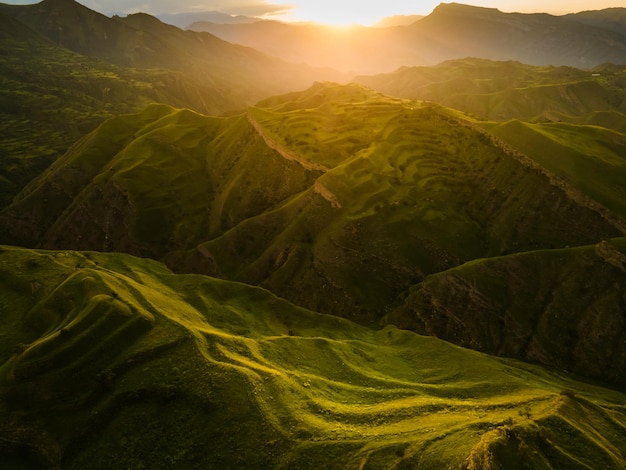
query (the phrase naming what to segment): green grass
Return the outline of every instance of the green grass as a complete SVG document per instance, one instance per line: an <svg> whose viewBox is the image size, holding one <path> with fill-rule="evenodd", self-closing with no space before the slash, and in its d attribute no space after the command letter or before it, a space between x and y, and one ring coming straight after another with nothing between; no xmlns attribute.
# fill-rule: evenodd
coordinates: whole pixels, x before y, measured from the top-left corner
<svg viewBox="0 0 626 470"><path fill-rule="evenodd" d="M157 262L116 254L36 251L4 247L0 253L0 301L3 318L0 375L2 460L12 464L58 466L62 468L173 467L196 468L246 466L273 468L394 468L399 465L427 468L510 463L511 459L531 458L535 468L568 467L597 468L598 463L613 469L624 465L626 422L623 394L579 381L574 377L509 360L498 359L391 327L376 332L339 318L317 314L292 305L259 288L193 275L174 275Z"/></svg>
<svg viewBox="0 0 626 470"><path fill-rule="evenodd" d="M626 175L626 134L599 126L562 123L551 123L533 124L520 121L511 121L496 125L492 123L484 125L491 132L515 148L532 158L542 166L615 213L622 217L626 216L624 179Z"/></svg>
<svg viewBox="0 0 626 470"><path fill-rule="evenodd" d="M112 118L80 142L30 186L0 216L5 242L24 246L129 252L166 261L175 271L204 273L261 286L295 303L322 312L349 316L367 323L376 322L400 301L398 296L425 277L477 258L531 250L589 244L620 235L620 231L552 185L546 175L524 166L459 112L428 104L386 97L358 85L317 84L304 92L271 98L239 116L220 118L155 105L138 114Z"/></svg>
<svg viewBox="0 0 626 470"><path fill-rule="evenodd" d="M120 114L138 112L154 101L176 106L192 108L202 112L218 114L244 104L219 98L210 87L197 83L177 72L160 69L141 69L121 67L93 57L86 57L56 46L15 20L2 16L0 20L5 31L0 41L0 140L4 148L0 160L0 175L8 181L0 190L0 208L5 207L20 190L66 151L75 142L107 119Z"/></svg>
<svg viewBox="0 0 626 470"><path fill-rule="evenodd" d="M496 61L472 58L447 61L434 67L403 67L392 73L372 76L357 77L355 81L392 96L411 99L428 100L471 114L481 119L500 121L519 119L532 122L555 121L564 121L584 124L596 122L597 113L605 113L602 123L605 127L618 130L623 128L625 90L624 85L624 73L616 70L603 70L600 76L592 76L591 72L570 67L532 66L512 61Z"/></svg>
<svg viewBox="0 0 626 470"><path fill-rule="evenodd" d="M554 250L545 250L473 261L445 272L434 274L412 289L403 306L390 313L388 322L426 334L432 334L461 345L489 353L548 364L584 375L623 385L626 375L626 349L624 345L623 297L626 266L626 240L621 238L591 246Z"/></svg>

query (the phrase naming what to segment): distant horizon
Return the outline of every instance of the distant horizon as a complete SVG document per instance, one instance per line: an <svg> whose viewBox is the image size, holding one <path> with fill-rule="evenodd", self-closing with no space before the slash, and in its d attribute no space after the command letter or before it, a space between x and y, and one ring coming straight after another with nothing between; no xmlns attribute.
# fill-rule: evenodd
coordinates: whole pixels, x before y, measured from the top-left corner
<svg viewBox="0 0 626 470"><path fill-rule="evenodd" d="M409 4L404 0L388 0L384 3L364 4L355 0L297 0L284 3L262 0L148 0L76 0L80 4L106 15L123 15L142 12L156 16L178 14L199 14L211 12L218 12L235 16L240 15L289 22L312 22L337 26L358 25L371 26L388 17L400 15L429 15L440 3L456 3L487 8L496 8L503 12L536 13L546 13L556 15L619 7L624 7L623 0L606 0L600 1L580 0L569 1L563 0L546 1L534 0L529 1L517 0L491 0L444 2L435 0L423 1ZM19 5L35 4L41 2L28 0L5 0L0 3Z"/></svg>

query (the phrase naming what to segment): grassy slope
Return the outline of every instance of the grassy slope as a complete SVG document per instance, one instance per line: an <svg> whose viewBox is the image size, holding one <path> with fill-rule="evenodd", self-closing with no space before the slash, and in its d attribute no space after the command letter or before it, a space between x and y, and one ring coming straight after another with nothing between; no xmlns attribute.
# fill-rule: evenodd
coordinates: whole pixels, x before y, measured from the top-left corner
<svg viewBox="0 0 626 470"><path fill-rule="evenodd" d="M167 250L193 246L209 237L216 236L240 221L264 211L283 199L303 190L311 184L313 173L271 151L254 131L244 116L221 118L203 116L188 110L176 110L163 105L154 105L139 114L118 117L107 122L80 142L20 194L8 212L12 220L13 244L39 244L103 250L113 249L154 257L161 257ZM262 172L289 177L269 181L256 177Z"/></svg>
<svg viewBox="0 0 626 470"><path fill-rule="evenodd" d="M92 57L86 57L57 46L13 18L0 14L0 138L3 150L0 157L0 207L6 206L23 187L79 139L110 117L143 109L151 102L160 102L214 114L242 106L243 104L216 92L214 87L202 85L177 72L156 69L148 70L126 68L110 64Z"/></svg>
<svg viewBox="0 0 626 470"><path fill-rule="evenodd" d="M2 319L0 350L0 459L14 468L45 466L68 468L173 467L196 468L254 467L259 468L497 468L621 468L626 454L626 396L559 373L458 348L440 340L388 327L377 332L338 318L321 315L293 306L261 289L195 275L174 275L157 262L116 254L36 251L2 246L0 253L0 300Z"/></svg>
<svg viewBox="0 0 626 470"><path fill-rule="evenodd" d="M533 124L515 120L499 124L491 123L483 124L489 131L536 161L545 168L566 180L572 185L621 216L626 217L626 190L624 183L626 176L626 133L612 130L596 125L578 125L566 123L551 123Z"/></svg>
<svg viewBox="0 0 626 470"><path fill-rule="evenodd" d="M164 106L152 106L142 113L112 119L88 136L17 197L14 205L0 214L4 238L8 243L50 248L120 251L161 259L178 272L196 272L261 286L298 305L324 313L341 315L373 325L400 304L410 288L428 276L480 258L543 249L588 245L620 236L622 232L536 168L526 165L463 116L440 107L386 97L356 85L319 84L304 92L273 98L249 109L246 115L218 119ZM612 359L604 358L598 368L608 371ZM510 333L506 328L492 333L497 339ZM559 341L557 347L568 348L568 343Z"/></svg>
<svg viewBox="0 0 626 470"><path fill-rule="evenodd" d="M430 100L477 116L483 119L499 120L520 119L528 121L569 121L579 123L596 123L597 113L604 113L602 123L606 127L618 130L623 129L626 109L626 98L625 75L622 71L599 68L600 76L595 78L591 72L568 67L538 67L511 61L503 62L469 58L460 60L448 61L433 67L404 67L390 74L358 77L357 81L389 95L412 99Z"/></svg>
<svg viewBox="0 0 626 470"><path fill-rule="evenodd" d="M403 306L390 313L389 322L425 334L432 334L464 346L490 353L549 364L591 377L598 377L626 386L626 325L623 319L626 274L626 239L617 239L592 246L533 252L473 261L457 268L430 276L411 291Z"/></svg>
<svg viewBox="0 0 626 470"><path fill-rule="evenodd" d="M441 108L386 97L356 85L319 84L304 92L274 98L249 109L248 115L219 119L164 107L153 107L140 114L112 119L78 144L48 171L30 185L0 217L6 242L26 246L122 251L164 259L178 271L207 273L264 286L296 303L326 313L356 312L366 322L379 318L401 292L426 276L477 258L527 250L588 244L620 235L619 231L558 189L540 172L527 168L466 121Z"/></svg>
<svg viewBox="0 0 626 470"><path fill-rule="evenodd" d="M344 307L357 305L365 318L388 307L405 288L429 273L440 271L470 259L510 252L578 244L584 239L594 242L606 237L599 232L619 234L550 185L546 176L524 167L474 129L459 124L443 109L377 96L356 87L326 87L260 105L265 108L251 110L269 135L308 161L320 162L331 167L310 190L290 200L276 210L242 222L227 233L204 245L225 276L263 285L297 303L325 312L340 312Z"/></svg>

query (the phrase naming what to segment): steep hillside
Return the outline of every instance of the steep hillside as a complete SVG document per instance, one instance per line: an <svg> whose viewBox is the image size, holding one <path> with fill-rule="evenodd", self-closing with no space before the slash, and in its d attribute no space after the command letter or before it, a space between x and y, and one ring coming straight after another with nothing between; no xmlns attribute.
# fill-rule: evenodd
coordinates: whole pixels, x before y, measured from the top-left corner
<svg viewBox="0 0 626 470"><path fill-rule="evenodd" d="M560 176L572 186L577 188L622 217L626 217L625 189L624 184L626 176L626 130L619 132L601 126L603 118L602 113L594 113L595 125L587 125L564 123L528 123L516 120L503 123L484 123L483 125L493 134L530 157L552 173Z"/></svg>
<svg viewBox="0 0 626 470"><path fill-rule="evenodd" d="M248 114L229 118L213 118L156 105L139 114L112 119L82 141L29 186L0 215L3 242L36 247L119 251L166 260L177 271L206 273L263 286L297 304L326 313L355 315L360 321L375 322L399 300L397 296L429 274L445 270L477 258L538 249L590 244L625 233L624 223L589 198L571 188L522 155L517 154L461 116L440 107L386 97L356 85L319 84L304 92L275 97L249 109Z"/></svg>
<svg viewBox="0 0 626 470"><path fill-rule="evenodd" d="M567 67L540 67L509 61L503 62L472 58L448 61L433 67L404 67L390 74L357 77L354 81L393 96L412 99L428 100L473 114L483 119L496 120L520 119L530 121L562 121L598 123L593 120L602 112L605 117L603 123L606 127L623 130L626 119L626 72L613 70L609 67L600 67L593 72Z"/></svg>
<svg viewBox="0 0 626 470"><path fill-rule="evenodd" d="M45 0L35 5L0 5L0 12L12 16L46 37L58 45L86 56L94 56L115 64L132 67L169 69L183 72L196 82L216 88L222 94L241 104L248 104L271 95L309 86L316 79L338 79L337 74L327 70L315 70L305 66L291 64L265 55L257 51L228 43L209 34L186 31L163 23L151 16L142 13L121 17L110 18L89 9L72 0Z"/></svg>
<svg viewBox="0 0 626 470"><path fill-rule="evenodd" d="M200 276L174 275L157 262L118 254L37 251L0 247L0 299L2 322L0 349L0 460L9 468L303 468L499 468L622 468L626 462L626 395L580 381L574 377L508 360L497 359L391 327L376 332L343 320L297 308L263 290Z"/></svg>
<svg viewBox="0 0 626 470"><path fill-rule="evenodd" d="M202 85L179 72L157 69L135 69L120 67L92 57L86 57L57 46L13 17L0 14L0 138L2 145L0 156L0 207L5 207L23 187L78 140L108 118L119 114L141 111L149 102L160 102L212 114L243 106L243 103L233 100L211 85Z"/></svg>
<svg viewBox="0 0 626 470"><path fill-rule="evenodd" d="M313 184L315 175L297 163L286 160L267 146L244 116L229 118L208 117L188 110L178 110L162 105L152 105L140 114L123 116L109 120L75 146L22 192L7 210L7 233L12 243L24 245L61 246L107 251L112 250L159 258L168 250L192 247L209 237L217 236L237 223L271 208L276 204ZM272 181L259 178L264 172L275 177Z"/></svg>
<svg viewBox="0 0 626 470"><path fill-rule="evenodd" d="M404 304L389 315L388 322L425 334L435 335L461 345L489 353L543 363L591 377L599 378L626 386L626 324L624 316L624 300L626 293L626 239L621 238L592 246L545 251L539 251L480 260L431 276L411 290Z"/></svg>

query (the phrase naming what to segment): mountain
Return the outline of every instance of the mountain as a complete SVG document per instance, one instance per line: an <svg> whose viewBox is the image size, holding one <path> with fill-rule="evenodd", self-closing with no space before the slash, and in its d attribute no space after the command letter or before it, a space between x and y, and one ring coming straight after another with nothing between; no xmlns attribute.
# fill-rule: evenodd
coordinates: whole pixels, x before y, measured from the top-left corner
<svg viewBox="0 0 626 470"><path fill-rule="evenodd" d="M618 7L595 11L585 11L573 14L565 15L566 18L570 20L606 29L622 35L626 35L626 8L616 8Z"/></svg>
<svg viewBox="0 0 626 470"><path fill-rule="evenodd" d="M440 5L429 15L408 25L391 27L338 29L307 24L290 24L275 22L261 22L245 24L227 24L195 23L191 29L207 31L231 42L253 47L283 59L362 74L372 74L390 72L402 66L433 65L449 60L471 57L505 61L512 60L534 65L564 65L582 68L590 68L608 62L619 64L626 64L626 37L619 30L620 22L611 23L607 21L585 22L578 17L537 14L504 13L494 9L450 3ZM614 11L598 12L598 17L609 18Z"/></svg>
<svg viewBox="0 0 626 470"><path fill-rule="evenodd" d="M412 26L411 35L414 41L423 40L428 41L428 52L431 63L441 62L445 58L477 57L498 60L514 60L533 65L566 65L583 68L589 68L605 62L626 63L626 38L622 35L606 29L570 20L566 17L558 17L546 14L503 13L496 9L484 8L452 3L439 5L431 14Z"/></svg>
<svg viewBox="0 0 626 470"><path fill-rule="evenodd" d="M295 63L304 63L319 67L329 67L350 74L359 73L374 73L399 67L404 59L399 55L403 49L413 49L412 45L402 45L392 40L394 36L389 33L387 28L374 28L355 25L347 29L312 23L287 23L276 21L259 21L254 23L238 24L216 24L208 22L198 22L190 25L189 29L196 31L205 31L232 43L253 47L268 54ZM414 53L408 52L410 58Z"/></svg>
<svg viewBox="0 0 626 470"><path fill-rule="evenodd" d="M7 468L306 468L499 468L620 468L626 454L626 395L566 374L511 360L499 359L391 327L375 331L339 318L314 313L292 305L262 289L196 275L174 275L158 262L119 254L29 250L0 246L0 301L3 317L0 346L0 459Z"/></svg>
<svg viewBox="0 0 626 470"><path fill-rule="evenodd" d="M13 16L59 45L83 55L98 57L114 64L130 67L159 68L179 71L198 82L211 85L239 102L248 104L273 94L306 87L315 79L338 78L330 71L314 70L269 57L254 50L230 44L209 34L186 31L163 23L149 15L139 13L122 18L116 17L110 18L84 7L73 0L43 0L40 4L23 6L3 5L0 11Z"/></svg>
<svg viewBox="0 0 626 470"><path fill-rule="evenodd" d="M2 119L0 134L4 147L0 167L0 208L5 207L24 186L79 139L109 117L141 110L153 101L212 115L242 111L249 104L276 93L310 86L316 78L339 78L336 73L288 64L247 48L231 45L208 34L185 32L147 15L139 14L124 18L109 18L86 8L71 0L46 0L38 4L21 6L0 4L0 115Z"/></svg>
<svg viewBox="0 0 626 470"><path fill-rule="evenodd" d="M185 29L194 23L201 22L208 22L222 24L226 24L249 23L259 21L259 18L240 15L233 15L217 11L205 11L201 12L193 12L169 14L161 14L155 15L163 22Z"/></svg>
<svg viewBox="0 0 626 470"><path fill-rule="evenodd" d="M357 77L354 81L393 96L421 100L428 100L472 114L481 119L502 121L517 119L534 122L557 121L598 124L623 132L626 115L626 74L623 70L602 66L592 71L583 70L570 67L534 66L512 61L496 61L474 58L466 58L445 62L433 67L404 67L392 73Z"/></svg>
<svg viewBox="0 0 626 470"><path fill-rule="evenodd" d="M115 251L163 260L176 272L196 272L261 286L296 304L317 311L348 317L374 326L403 304L409 292L432 275L487 257L589 245L626 234L624 213L610 210L574 181L546 169L537 154L525 155L482 129L477 122L455 111L431 104L386 97L358 85L319 84L306 91L274 97L249 108L246 114L220 119L156 104L141 113L111 119L82 140L16 197L0 215L2 242L40 248ZM607 154L603 141L588 138L579 142L596 149L597 167L605 171L601 158L619 159L623 143ZM594 185L604 186L602 177Z"/></svg>
<svg viewBox="0 0 626 470"><path fill-rule="evenodd" d="M93 57L86 57L58 46L11 16L0 14L0 137L3 147L0 157L0 207L5 207L24 186L67 150L75 142L111 116L142 110L151 102L160 102L212 114L242 106L241 102L233 99L211 84L202 84L179 72L160 69L138 69L121 67Z"/></svg>
<svg viewBox="0 0 626 470"><path fill-rule="evenodd" d="M386 17L381 20L374 25L377 27L385 27L404 26L412 24L418 21L424 17L421 15L393 15L395 16Z"/></svg>

